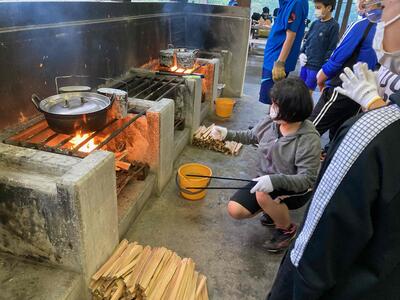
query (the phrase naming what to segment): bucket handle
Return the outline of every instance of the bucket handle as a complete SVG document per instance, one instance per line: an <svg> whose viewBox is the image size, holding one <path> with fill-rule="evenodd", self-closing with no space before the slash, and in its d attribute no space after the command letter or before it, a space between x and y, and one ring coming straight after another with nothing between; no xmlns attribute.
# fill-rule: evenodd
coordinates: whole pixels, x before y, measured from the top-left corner
<svg viewBox="0 0 400 300"><path fill-rule="evenodd" d="M175 179L176 185L180 192L183 192L187 194L194 195L199 194L204 191L203 190L208 187L211 181L210 179L207 184L204 188L204 189L199 189L198 191L194 192L191 191L181 187L180 184L178 176L178 172L177 171Z"/></svg>

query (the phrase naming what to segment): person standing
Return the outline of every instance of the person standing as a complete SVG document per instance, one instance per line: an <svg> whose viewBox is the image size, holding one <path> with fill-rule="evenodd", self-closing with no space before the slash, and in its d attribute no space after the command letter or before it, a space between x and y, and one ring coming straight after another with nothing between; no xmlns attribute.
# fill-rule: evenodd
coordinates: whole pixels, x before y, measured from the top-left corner
<svg viewBox="0 0 400 300"><path fill-rule="evenodd" d="M259 97L259 101L266 104L271 104L269 93L275 82L284 79L289 73L295 69L305 29L305 20L308 14L308 0L279 0L279 9L278 14L274 21L264 52L264 60L262 72L262 77Z"/></svg>
<svg viewBox="0 0 400 300"><path fill-rule="evenodd" d="M300 77L305 82L311 93L314 91L317 85L317 80L316 76L321 67L329 58L336 47L339 39L339 25L336 20L332 17L332 13L335 8L336 0L314 0L315 8L315 15L318 19L312 23L308 32L305 37L299 58L301 66Z"/></svg>
<svg viewBox="0 0 400 300"><path fill-rule="evenodd" d="M274 283L267 300L296 299L399 299L400 291L399 281L400 275L400 224L398 214L400 210L400 156L400 92L387 84L384 94L389 95L389 104L384 101L380 88L385 80L380 79L377 86L376 76L365 64L357 64L352 72L348 67L341 76L343 84L339 92L349 96L367 112L348 120L338 131L327 154L318 179L315 191L299 234L282 261ZM379 2L383 8L382 19L378 26L375 41L379 48L380 62L386 69L396 76L400 76L400 42L397 37L400 30L400 0L384 0ZM368 1L366 6L368 15Z"/></svg>
<svg viewBox="0 0 400 300"><path fill-rule="evenodd" d="M365 17L360 20L353 23L346 31L338 45L328 60L317 74L317 84L322 92L310 118L313 122L321 136L329 129L329 136L331 141L338 128L347 120L358 113L360 109L359 105L346 96L336 92L335 88L341 85L340 75L346 67L352 68L353 65L358 62L366 62L371 70L377 66L377 57L372 45L373 40L376 28L376 23L371 22Z"/></svg>

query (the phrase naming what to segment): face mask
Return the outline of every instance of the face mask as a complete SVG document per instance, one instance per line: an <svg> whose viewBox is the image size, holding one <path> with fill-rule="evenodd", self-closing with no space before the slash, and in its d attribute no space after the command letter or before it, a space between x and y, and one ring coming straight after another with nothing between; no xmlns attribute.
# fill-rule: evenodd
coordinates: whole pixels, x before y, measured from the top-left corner
<svg viewBox="0 0 400 300"><path fill-rule="evenodd" d="M272 120L276 119L279 113L279 109L275 106L277 105L271 105L270 107L270 111L269 113L270 117Z"/></svg>
<svg viewBox="0 0 400 300"><path fill-rule="evenodd" d="M316 9L314 13L315 17L319 19L321 19L323 17L322 12L322 10L320 9Z"/></svg>
<svg viewBox="0 0 400 300"><path fill-rule="evenodd" d="M381 21L382 15L382 9L374 9L365 12L365 15L368 20L373 23L377 23Z"/></svg>
<svg viewBox="0 0 400 300"><path fill-rule="evenodd" d="M400 50L395 52L390 53L383 50L383 45L384 29L391 24L400 19L400 14L386 23L382 21L377 24L376 31L373 42L373 47L376 52L379 63L384 66L392 72L396 74L400 74Z"/></svg>

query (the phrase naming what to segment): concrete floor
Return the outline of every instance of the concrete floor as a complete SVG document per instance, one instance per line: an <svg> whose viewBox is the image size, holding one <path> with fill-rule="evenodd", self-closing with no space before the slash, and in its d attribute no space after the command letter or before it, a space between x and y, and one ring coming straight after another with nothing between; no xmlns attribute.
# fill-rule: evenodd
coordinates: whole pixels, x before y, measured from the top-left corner
<svg viewBox="0 0 400 300"><path fill-rule="evenodd" d="M226 205L233 190L209 190L205 199L195 202L191 202L179 197L174 177L169 183L160 197L151 197L147 204L126 235L129 240L153 246L164 246L175 251L182 257L192 257L196 263L196 269L203 273L207 276L210 299L264 299L271 286L282 256L269 254L262 247L263 242L271 237L271 232L260 224L257 218L241 221L236 221L230 218L226 211ZM256 56L250 56L248 63L244 95L235 105L234 116L229 120L225 121L213 116L206 120L207 124L214 122L232 129L244 129L255 124L265 113L267 107L257 102L261 72L262 57ZM246 145L237 158L218 153L187 146L176 162L175 168L187 162L197 162L208 165L212 168L214 175L225 176L235 176L245 178L253 178L255 166L255 147ZM227 185L238 186L238 183L216 181L211 183L216 186ZM292 213L294 221L298 223L301 219L303 210Z"/></svg>

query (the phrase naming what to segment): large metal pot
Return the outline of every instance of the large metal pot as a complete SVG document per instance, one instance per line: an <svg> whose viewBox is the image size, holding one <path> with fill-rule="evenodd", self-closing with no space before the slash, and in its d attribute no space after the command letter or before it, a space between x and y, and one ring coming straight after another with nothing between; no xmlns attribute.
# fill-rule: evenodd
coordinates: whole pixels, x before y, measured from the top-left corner
<svg viewBox="0 0 400 300"><path fill-rule="evenodd" d="M110 88L101 88L97 89L97 93L104 95L110 98L114 96L114 102L112 106L111 113L112 117L114 118L121 119L126 117L127 116L128 106L128 94L126 91L118 89Z"/></svg>
<svg viewBox="0 0 400 300"><path fill-rule="evenodd" d="M197 49L191 50L184 48L177 48L176 51L177 66L180 68L190 69L193 68L196 62L198 55L199 50Z"/></svg>
<svg viewBox="0 0 400 300"><path fill-rule="evenodd" d="M169 47L171 46L170 44L168 49L164 49L159 51L159 58L160 64L161 66L170 67L174 66L174 56L175 50L172 48Z"/></svg>
<svg viewBox="0 0 400 300"><path fill-rule="evenodd" d="M36 95L32 95L32 101L37 109L44 114L48 124L51 129L58 133L67 134L73 134L77 132L85 133L99 130L106 125L107 113L108 109L111 107L113 100L105 96L96 93L82 92L74 92L72 93L65 93L52 96L42 100Z"/></svg>

